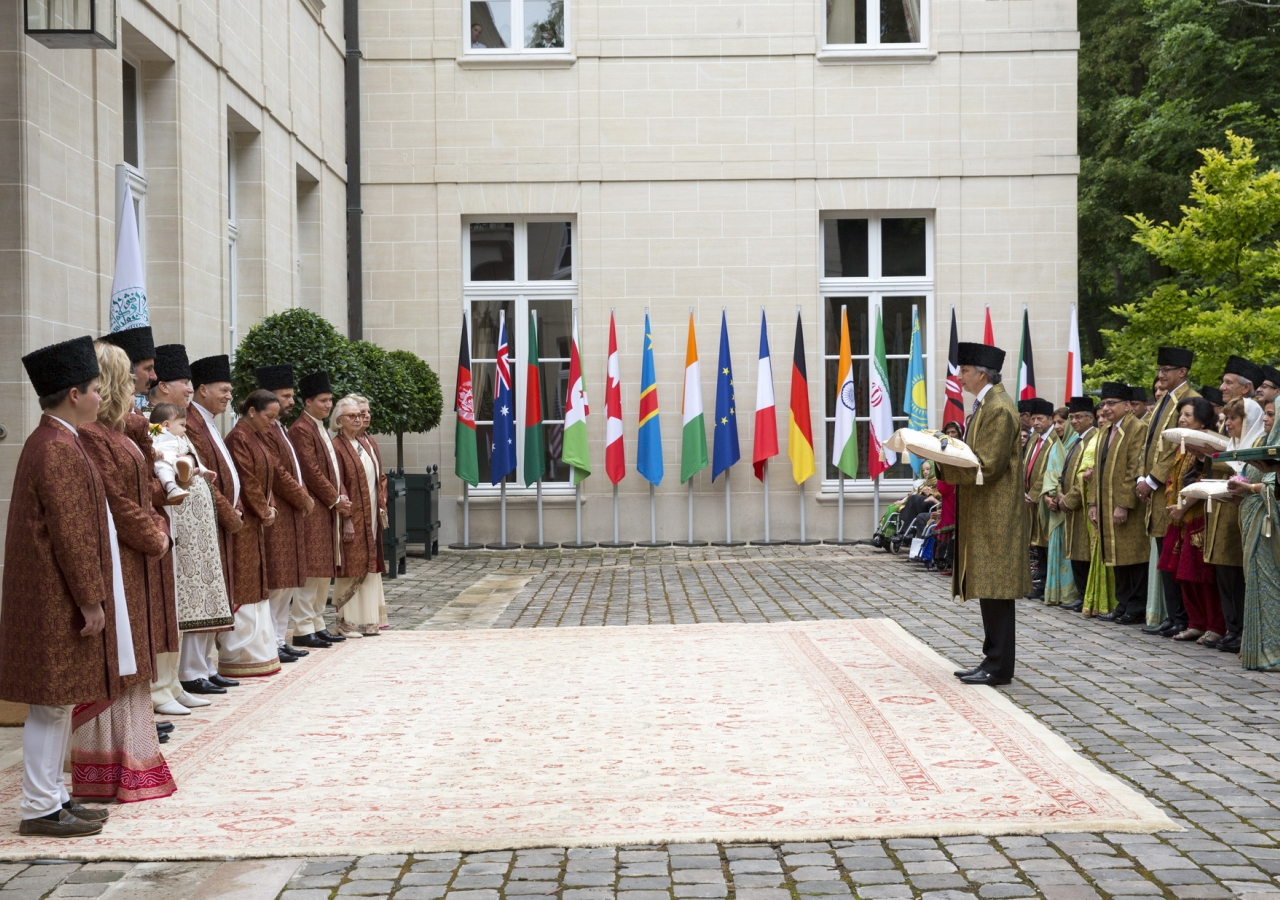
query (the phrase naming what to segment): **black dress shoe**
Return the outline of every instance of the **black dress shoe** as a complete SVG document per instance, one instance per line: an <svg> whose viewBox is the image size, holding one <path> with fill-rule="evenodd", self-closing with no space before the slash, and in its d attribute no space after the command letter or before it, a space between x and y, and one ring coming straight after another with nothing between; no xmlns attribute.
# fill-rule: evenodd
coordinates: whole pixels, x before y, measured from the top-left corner
<svg viewBox="0 0 1280 900"><path fill-rule="evenodd" d="M1139 623L1145 621L1145 616L1137 614L1127 614L1115 620L1117 624L1126 625L1138 624Z"/></svg>
<svg viewBox="0 0 1280 900"><path fill-rule="evenodd" d="M1150 635L1158 635L1166 628L1170 627L1173 623L1167 618L1157 625L1146 626L1142 629L1142 633Z"/></svg>
<svg viewBox="0 0 1280 900"><path fill-rule="evenodd" d="M180 681L181 685L184 691L191 694L223 694L227 693L226 689L215 684L211 680L202 678L192 681Z"/></svg>
<svg viewBox="0 0 1280 900"><path fill-rule="evenodd" d="M323 629L316 633L322 639L331 643L339 643L343 642L347 639L345 636L332 633L327 629Z"/></svg>
<svg viewBox="0 0 1280 900"><path fill-rule="evenodd" d="M174 731L174 726L172 722L163 721L155 723L158 732L164 734Z"/></svg>
<svg viewBox="0 0 1280 900"><path fill-rule="evenodd" d="M223 688L238 687L241 683L237 680L225 677L219 674L213 674L208 680L216 686Z"/></svg>
<svg viewBox="0 0 1280 900"><path fill-rule="evenodd" d="M1186 626L1180 624L1175 622L1170 622L1169 625L1161 629L1159 635L1163 637L1170 638L1186 630Z"/></svg>
<svg viewBox="0 0 1280 900"><path fill-rule="evenodd" d="M330 642L320 637L318 633L293 637L292 643L296 647L303 647L315 649L326 649L332 646Z"/></svg>
<svg viewBox="0 0 1280 900"><path fill-rule="evenodd" d="M1241 641L1239 637L1233 636L1230 642L1225 638L1217 643L1217 649L1222 652L1234 653L1239 654L1241 651Z"/></svg>
<svg viewBox="0 0 1280 900"><path fill-rule="evenodd" d="M164 744L170 741L170 735L166 733L158 733L157 738L159 744Z"/></svg>
<svg viewBox="0 0 1280 900"><path fill-rule="evenodd" d="M309 655L309 651L298 648L294 648L288 645L281 645L278 649L282 652L297 658L301 658Z"/></svg>
<svg viewBox="0 0 1280 900"><path fill-rule="evenodd" d="M1080 612L1083 608L1083 600L1078 600L1070 604L1061 607L1062 611L1073 612Z"/></svg>
<svg viewBox="0 0 1280 900"><path fill-rule="evenodd" d="M1011 684L1011 678L1000 678L988 672L980 671L970 675L961 677L960 681L965 684L977 685L998 686Z"/></svg>
<svg viewBox="0 0 1280 900"><path fill-rule="evenodd" d="M1118 611L1114 611L1110 613L1101 615L1096 617L1097 621L1110 622L1115 622L1119 618Z"/></svg>
<svg viewBox="0 0 1280 900"><path fill-rule="evenodd" d="M278 651L278 658L281 664L291 663L295 663L298 661L298 657L286 653L282 651Z"/></svg>
<svg viewBox="0 0 1280 900"><path fill-rule="evenodd" d="M963 678L974 674L981 671L981 664L968 670L958 670L953 673L957 678Z"/></svg>

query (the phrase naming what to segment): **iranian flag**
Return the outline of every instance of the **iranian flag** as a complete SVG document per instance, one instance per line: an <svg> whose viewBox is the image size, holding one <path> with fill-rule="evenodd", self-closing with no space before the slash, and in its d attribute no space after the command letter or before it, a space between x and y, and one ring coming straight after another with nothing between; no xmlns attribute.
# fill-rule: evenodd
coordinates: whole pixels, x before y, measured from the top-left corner
<svg viewBox="0 0 1280 900"><path fill-rule="evenodd" d="M853 376L851 345L846 309L841 307L841 328L837 375L838 389L835 404L834 438L832 452L832 464L847 478L857 478L859 459L856 431L856 391Z"/></svg>
<svg viewBox="0 0 1280 900"><path fill-rule="evenodd" d="M682 407L683 421L681 467L681 484L685 483L697 472L708 466L709 462L704 422L700 375L693 316L690 312Z"/></svg>
<svg viewBox="0 0 1280 900"><path fill-rule="evenodd" d="M897 454L888 450L883 446L894 432L881 310L877 310L875 334L875 351L871 362L869 398L870 409L869 470L870 477L874 479L897 463Z"/></svg>
<svg viewBox="0 0 1280 900"><path fill-rule="evenodd" d="M570 352L569 383L565 404L561 460L571 468L571 480L574 486L589 476L591 471L587 430L587 419L589 407L581 365L577 329L577 318L575 313Z"/></svg>
<svg viewBox="0 0 1280 900"><path fill-rule="evenodd" d="M1072 304L1069 331L1069 342L1065 383L1065 391L1066 395L1064 405L1069 402L1072 397L1083 396L1083 390L1081 366L1081 357L1077 306Z"/></svg>
<svg viewBox="0 0 1280 900"><path fill-rule="evenodd" d="M625 456L623 440L623 429L620 375L620 368L614 315L611 310L609 332L605 402L606 430L605 461L606 473L610 481L616 486L625 476Z"/></svg>

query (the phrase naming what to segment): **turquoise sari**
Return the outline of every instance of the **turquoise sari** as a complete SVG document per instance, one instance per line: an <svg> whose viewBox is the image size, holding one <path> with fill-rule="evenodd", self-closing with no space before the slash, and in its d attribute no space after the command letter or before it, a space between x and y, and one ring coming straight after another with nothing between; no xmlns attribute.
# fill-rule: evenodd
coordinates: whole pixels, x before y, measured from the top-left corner
<svg viewBox="0 0 1280 900"><path fill-rule="evenodd" d="M1074 603L1078 596L1071 564L1065 553L1066 515L1065 511L1050 511L1042 505L1038 511L1044 517L1050 531L1046 562L1044 604L1054 606ZM1042 495L1058 496L1062 471L1071 448L1081 438L1072 430L1067 440L1057 442L1051 447L1042 485Z"/></svg>
<svg viewBox="0 0 1280 900"><path fill-rule="evenodd" d="M1245 466L1244 474L1251 483L1269 485L1261 494L1248 494L1243 498L1240 508L1240 524L1244 548L1246 588L1244 607L1244 621L1240 655L1242 667L1246 669L1265 670L1280 668L1280 563L1280 515L1275 496L1276 475L1271 473L1265 474L1252 466ZM1280 427L1276 427L1265 441L1266 445L1280 445Z"/></svg>

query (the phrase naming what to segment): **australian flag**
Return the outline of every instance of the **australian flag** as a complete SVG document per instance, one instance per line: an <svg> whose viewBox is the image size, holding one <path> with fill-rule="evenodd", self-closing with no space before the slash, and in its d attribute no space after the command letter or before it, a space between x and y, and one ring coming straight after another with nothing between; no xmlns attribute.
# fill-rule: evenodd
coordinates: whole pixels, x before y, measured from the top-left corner
<svg viewBox="0 0 1280 900"><path fill-rule="evenodd" d="M513 399L511 383L511 367L504 311L500 316L500 323L496 364L495 395L493 409L493 442L491 448L491 485L497 485L516 470L516 460Z"/></svg>

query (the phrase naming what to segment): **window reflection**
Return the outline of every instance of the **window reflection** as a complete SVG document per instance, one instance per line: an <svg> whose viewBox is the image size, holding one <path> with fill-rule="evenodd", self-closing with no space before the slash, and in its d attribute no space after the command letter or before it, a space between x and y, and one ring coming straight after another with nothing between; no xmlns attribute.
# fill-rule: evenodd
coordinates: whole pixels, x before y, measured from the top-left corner
<svg viewBox="0 0 1280 900"><path fill-rule="evenodd" d="M470 238L471 281L513 281L515 277L515 223L472 223L469 230Z"/></svg>
<svg viewBox="0 0 1280 900"><path fill-rule="evenodd" d="M823 225L824 251L824 273L826 277L869 277L868 219L825 219Z"/></svg>
<svg viewBox="0 0 1280 900"><path fill-rule="evenodd" d="M886 277L926 276L926 223L924 218L886 218L881 220L881 241L882 275Z"/></svg>
<svg viewBox="0 0 1280 900"><path fill-rule="evenodd" d="M487 2L471 2L471 49L502 49L511 47L511 0L487 0Z"/></svg>
<svg viewBox="0 0 1280 900"><path fill-rule="evenodd" d="M564 0L524 0L524 47L540 49L564 48Z"/></svg>
<svg viewBox="0 0 1280 900"><path fill-rule="evenodd" d="M571 280L573 276L572 267L572 225L568 222L531 222L527 224L528 238L528 281L554 280Z"/></svg>

